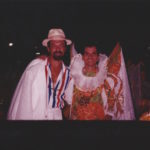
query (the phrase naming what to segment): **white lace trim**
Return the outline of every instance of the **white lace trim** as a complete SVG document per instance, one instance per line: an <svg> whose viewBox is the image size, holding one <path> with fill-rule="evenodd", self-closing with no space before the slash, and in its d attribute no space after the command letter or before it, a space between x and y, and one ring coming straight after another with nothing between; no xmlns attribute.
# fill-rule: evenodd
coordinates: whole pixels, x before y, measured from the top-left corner
<svg viewBox="0 0 150 150"><path fill-rule="evenodd" d="M105 78L106 78L107 72L106 66L106 62L108 58L106 55L100 54L99 55L99 59L100 57L98 65L99 71L96 75L95 77L89 77L85 76L82 72L82 70L84 66L84 61L82 60L82 56L81 54L77 54L72 58L70 68L71 72L70 73L73 78L74 78L75 84L77 88L83 91L89 91L94 90L98 87L103 83Z"/></svg>

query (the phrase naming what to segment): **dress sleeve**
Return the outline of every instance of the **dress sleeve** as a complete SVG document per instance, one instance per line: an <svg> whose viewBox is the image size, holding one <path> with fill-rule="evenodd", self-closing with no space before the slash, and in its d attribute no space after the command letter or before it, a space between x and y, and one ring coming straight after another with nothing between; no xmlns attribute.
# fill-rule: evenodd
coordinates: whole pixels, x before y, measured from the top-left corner
<svg viewBox="0 0 150 150"><path fill-rule="evenodd" d="M122 94L122 81L116 76L112 74L108 74L106 80L105 78L102 90L102 94L104 105L104 110L106 115L108 115L112 116L112 120L113 118L114 120L118 118L119 114L123 113L123 98L121 92Z"/></svg>
<svg viewBox="0 0 150 150"><path fill-rule="evenodd" d="M106 113L111 113L113 117L113 120L133 120L134 118L134 113L132 101L129 87L128 82L125 65L123 55L122 50L119 44L116 45L116 46L109 57L107 63L107 76L105 80L104 81L103 87L102 94L104 98L104 102L105 110Z"/></svg>

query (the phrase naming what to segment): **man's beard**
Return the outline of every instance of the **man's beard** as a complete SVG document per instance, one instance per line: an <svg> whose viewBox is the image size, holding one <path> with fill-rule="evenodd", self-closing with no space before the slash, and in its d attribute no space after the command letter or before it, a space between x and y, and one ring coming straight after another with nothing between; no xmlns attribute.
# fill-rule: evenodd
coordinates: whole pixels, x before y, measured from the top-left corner
<svg viewBox="0 0 150 150"><path fill-rule="evenodd" d="M64 55L63 54L61 51L57 51L53 53L53 58L56 60L63 60Z"/></svg>

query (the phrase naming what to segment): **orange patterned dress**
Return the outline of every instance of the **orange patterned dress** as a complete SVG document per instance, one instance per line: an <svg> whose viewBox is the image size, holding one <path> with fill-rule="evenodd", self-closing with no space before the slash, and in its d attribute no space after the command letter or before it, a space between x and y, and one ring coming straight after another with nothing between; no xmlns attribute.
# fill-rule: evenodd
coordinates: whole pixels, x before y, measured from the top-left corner
<svg viewBox="0 0 150 150"><path fill-rule="evenodd" d="M74 120L103 120L104 118L104 114L103 103L102 98L100 92L100 88L98 88L94 91L89 92L85 92L81 91L74 86L73 97L72 107L71 112L71 119Z"/></svg>
<svg viewBox="0 0 150 150"><path fill-rule="evenodd" d="M73 80L69 83L68 89L66 93L66 100L71 106L69 118L72 120L108 120L108 118L112 120L133 120L134 118L134 114L133 110L132 101L130 97L130 92L128 86L127 78L124 76L126 75L123 57L121 48L119 44L118 43L109 57L102 62L104 62L101 66L105 68L106 66L106 75L105 73L99 74L104 69L100 68L99 71L94 78L90 78L84 77L85 76L81 72L84 66L82 63L80 56L75 57L72 62L72 68L71 72ZM98 82L101 80L103 82Z"/></svg>

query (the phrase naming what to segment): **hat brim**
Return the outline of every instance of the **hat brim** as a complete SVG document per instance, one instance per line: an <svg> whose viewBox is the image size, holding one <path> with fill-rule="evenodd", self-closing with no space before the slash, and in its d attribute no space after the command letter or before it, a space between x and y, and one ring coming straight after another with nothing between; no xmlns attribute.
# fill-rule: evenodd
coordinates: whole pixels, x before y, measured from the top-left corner
<svg viewBox="0 0 150 150"><path fill-rule="evenodd" d="M52 40L50 39L44 39L42 43L43 46L47 47L47 43ZM71 45L72 41L68 39L58 39L61 40L67 41L66 42L67 45Z"/></svg>

